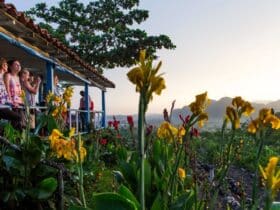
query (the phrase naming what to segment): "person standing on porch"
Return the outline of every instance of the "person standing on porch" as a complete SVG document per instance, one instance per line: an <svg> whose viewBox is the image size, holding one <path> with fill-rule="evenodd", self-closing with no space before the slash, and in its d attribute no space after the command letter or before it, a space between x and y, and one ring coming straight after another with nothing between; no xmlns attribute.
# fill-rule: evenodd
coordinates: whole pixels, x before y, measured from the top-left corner
<svg viewBox="0 0 280 210"><path fill-rule="evenodd" d="M22 88L25 92L25 94L26 100L29 106L35 106L35 96L38 92L40 85L41 81L40 77L37 77L34 82L34 84L33 85L30 81L30 73L27 69L23 69L20 73L20 83L21 81ZM30 127L31 129L35 129L35 109L33 108L34 109L30 109Z"/></svg>
<svg viewBox="0 0 280 210"><path fill-rule="evenodd" d="M86 131L84 130L88 127L87 122L88 124L86 117L87 116L86 109L85 95L84 91L80 91L81 98L80 99L80 103L79 110L81 110L80 114L81 122L81 131ZM91 100L90 96L88 96L89 102L89 110L92 111L93 111L94 107L93 101Z"/></svg>
<svg viewBox="0 0 280 210"><path fill-rule="evenodd" d="M21 66L19 61L17 60L11 60L7 62L8 66L8 71L4 76L4 81L8 97L8 99L12 106L15 113L20 116L20 121L19 121L21 125L17 127L21 128L26 126L25 115L23 109L19 108L24 105L21 95L22 95L22 91L20 82L19 77L18 75L21 70Z"/></svg>

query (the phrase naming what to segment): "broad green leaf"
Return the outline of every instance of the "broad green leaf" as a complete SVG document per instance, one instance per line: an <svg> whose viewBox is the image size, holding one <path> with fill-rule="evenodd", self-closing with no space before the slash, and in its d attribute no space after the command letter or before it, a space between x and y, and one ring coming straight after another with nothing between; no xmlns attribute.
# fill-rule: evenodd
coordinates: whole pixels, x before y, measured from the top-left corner
<svg viewBox="0 0 280 210"><path fill-rule="evenodd" d="M39 114L38 118L38 122L39 122L36 126L34 134L37 135L39 133L40 129L47 125L48 117L44 114Z"/></svg>
<svg viewBox="0 0 280 210"><path fill-rule="evenodd" d="M160 161L161 151L161 144L159 140L156 140L153 145L153 157L155 162L156 162Z"/></svg>
<svg viewBox="0 0 280 210"><path fill-rule="evenodd" d="M57 129L58 127L56 122L54 118L50 116L49 115L47 122L47 128L50 133L51 133L53 129Z"/></svg>
<svg viewBox="0 0 280 210"><path fill-rule="evenodd" d="M146 158L144 163L145 169L145 190L146 194L150 194L151 193L151 189L152 175L151 166L148 160Z"/></svg>
<svg viewBox="0 0 280 210"><path fill-rule="evenodd" d="M273 202L271 208L271 210L280 210L280 202Z"/></svg>
<svg viewBox="0 0 280 210"><path fill-rule="evenodd" d="M188 193L186 193L180 196L175 202L171 204L170 210L173 210L192 209L194 202L194 191L192 190Z"/></svg>
<svg viewBox="0 0 280 210"><path fill-rule="evenodd" d="M162 210L164 208L163 203L163 201L160 194L158 192L158 194L152 205L151 210Z"/></svg>
<svg viewBox="0 0 280 210"><path fill-rule="evenodd" d="M138 209L140 210L140 205L138 201L134 195L126 186L122 185L121 185L118 191L119 194L135 203L135 204L137 208Z"/></svg>
<svg viewBox="0 0 280 210"><path fill-rule="evenodd" d="M49 198L53 194L57 187L57 180L55 178L51 177L43 180L39 183L37 187L32 189L28 192L31 197L38 199L45 199Z"/></svg>
<svg viewBox="0 0 280 210"><path fill-rule="evenodd" d="M136 204L121 195L114 193L101 193L93 196L93 210L137 210Z"/></svg>
<svg viewBox="0 0 280 210"><path fill-rule="evenodd" d="M15 173L19 175L23 175L24 173L23 174L24 170L24 167L21 161L18 159L12 156L4 155L3 158L3 162L4 162L6 167L8 171Z"/></svg>
<svg viewBox="0 0 280 210"><path fill-rule="evenodd" d="M123 147L120 147L117 151L117 155L119 160L121 160L126 161L128 156L127 154L127 150Z"/></svg>

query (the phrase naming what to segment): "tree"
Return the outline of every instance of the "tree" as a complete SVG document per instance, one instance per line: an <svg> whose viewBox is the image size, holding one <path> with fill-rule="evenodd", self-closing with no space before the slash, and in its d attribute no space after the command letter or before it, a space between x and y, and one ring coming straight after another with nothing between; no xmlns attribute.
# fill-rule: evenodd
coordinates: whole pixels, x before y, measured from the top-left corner
<svg viewBox="0 0 280 210"><path fill-rule="evenodd" d="M134 27L143 22L150 16L148 10L139 9L139 0L96 0L85 5L77 0L61 0L58 5L49 7L44 3L38 3L26 13L32 18L42 20L39 24L42 28L46 28L53 36L59 39L76 52L86 61L100 71L105 68L126 67L132 66L139 54L140 49L146 49L148 55L156 59L156 50L161 48L174 49L175 45L171 41L169 37L165 35L153 36L148 35L145 31Z"/></svg>

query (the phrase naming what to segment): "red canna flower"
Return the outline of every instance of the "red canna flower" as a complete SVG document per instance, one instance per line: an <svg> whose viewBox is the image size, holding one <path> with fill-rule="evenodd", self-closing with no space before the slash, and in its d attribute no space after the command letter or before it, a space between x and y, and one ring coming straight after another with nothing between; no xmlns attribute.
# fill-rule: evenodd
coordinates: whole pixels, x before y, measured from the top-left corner
<svg viewBox="0 0 280 210"><path fill-rule="evenodd" d="M153 125L150 125L146 127L146 136L148 136L152 133L153 129Z"/></svg>
<svg viewBox="0 0 280 210"><path fill-rule="evenodd" d="M106 140L108 139L103 138L101 139L99 140L101 141L99 141L101 145L106 145L108 141Z"/></svg>
<svg viewBox="0 0 280 210"><path fill-rule="evenodd" d="M191 133L191 137L199 137L200 134L199 133L198 129L197 129L193 127L191 129L190 135Z"/></svg>
<svg viewBox="0 0 280 210"><path fill-rule="evenodd" d="M130 114L130 116L127 116L127 121L131 129L132 128L134 127L134 123L133 118Z"/></svg>
<svg viewBox="0 0 280 210"><path fill-rule="evenodd" d="M183 126L187 126L186 125L190 120L190 115L187 115L184 120L183 116L180 114L179 113L179 118L180 118L183 124Z"/></svg>
<svg viewBox="0 0 280 210"><path fill-rule="evenodd" d="M116 116L113 116L113 120L112 124L115 130L118 131L119 126L120 122L121 121L117 121L115 117Z"/></svg>
<svg viewBox="0 0 280 210"><path fill-rule="evenodd" d="M108 121L108 126L111 127L112 127L113 123L112 121Z"/></svg>

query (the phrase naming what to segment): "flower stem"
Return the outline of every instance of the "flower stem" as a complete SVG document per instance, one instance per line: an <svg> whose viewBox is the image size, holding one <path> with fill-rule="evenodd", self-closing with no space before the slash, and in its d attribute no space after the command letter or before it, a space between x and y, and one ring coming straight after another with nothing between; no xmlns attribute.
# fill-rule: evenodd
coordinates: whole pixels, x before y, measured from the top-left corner
<svg viewBox="0 0 280 210"><path fill-rule="evenodd" d="M145 159L145 144L144 127L145 109L144 97L141 93L140 96L139 106L138 119L138 141L139 145L140 163L140 198L141 210L145 210L145 181L144 177L145 171L144 163Z"/></svg>
<svg viewBox="0 0 280 210"><path fill-rule="evenodd" d="M77 164L78 168L79 182L80 194L80 198L82 201L84 207L86 208L87 206L85 196L83 184L83 168L81 158L80 152L81 142L81 134L79 134L78 137L78 146L77 150L78 154L78 162Z"/></svg>
<svg viewBox="0 0 280 210"><path fill-rule="evenodd" d="M257 156L255 160L255 173L253 181L253 185L252 198L252 205L254 208L257 204L257 200L258 202L257 197L258 191L257 182L259 173L258 172L258 168L260 156L262 151L264 142L263 141L263 136L261 135L260 141L257 153Z"/></svg>

